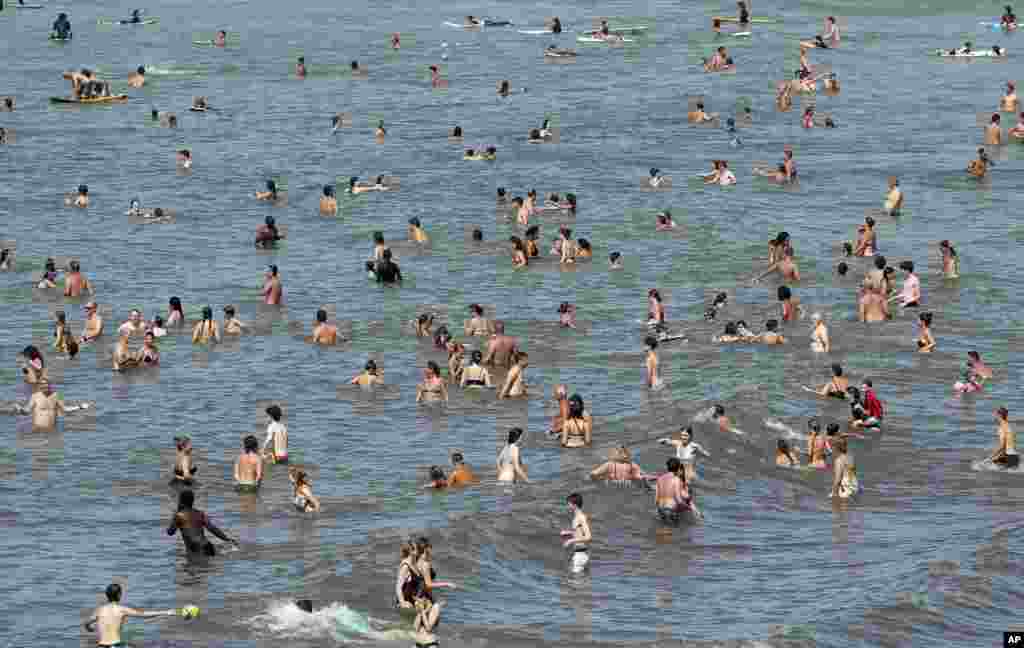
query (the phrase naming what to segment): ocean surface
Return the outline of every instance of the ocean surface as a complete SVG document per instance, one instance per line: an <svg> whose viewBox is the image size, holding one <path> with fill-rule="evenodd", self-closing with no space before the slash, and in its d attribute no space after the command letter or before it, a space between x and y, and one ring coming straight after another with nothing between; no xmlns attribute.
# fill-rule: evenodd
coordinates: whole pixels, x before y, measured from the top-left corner
<svg viewBox="0 0 1024 648"><path fill-rule="evenodd" d="M71 414L54 433L35 433L25 418L0 416L0 493L3 647L94 645L79 625L114 578L126 582L126 604L159 609L194 603L204 610L199 620L129 621L124 634L133 646L407 646L409 625L391 608L400 542L411 534L431 537L439 576L462 586L448 594L438 635L445 646L635 645L896 646L998 646L1024 605L1021 474L985 470L979 462L995 442L994 408L1020 416L1024 145L991 150L997 164L981 183L964 174L1008 79L1019 73L1021 34L991 32L978 21L998 19L1000 4L861 2L758 2L752 14L782 18L743 40L721 36L739 67L735 74L704 74L699 61L716 46L709 18L736 11L732 2L466 3L191 2L159 0L144 7L160 23L142 28L96 23L127 16L134 5L103 2L0 12L4 59L0 95L15 95L18 109L0 116L16 140L0 147L0 237L16 250L16 271L0 274L0 377L4 401L27 399L14 357L28 343L39 345L65 399L95 401L95 414ZM446 357L411 334L407 321L428 310L458 329L474 301L504 321L530 356L528 401L453 391L448 406L416 405L414 390L427 361ZM800 388L826 382L831 362L842 362L853 385L868 376L889 409L884 431L851 442L865 491L858 501L832 506L828 474L775 468L772 452L780 435L802 444L808 416L844 422L848 407L820 401ZM857 323L855 289L867 261L856 259L844 280L833 269L867 210L880 208L888 176L898 175L907 203L901 218L878 217L878 243L892 265L912 258L919 271L939 350L917 355L912 313L882 324ZM696 491L706 523L667 529L655 520L650 493L593 484L586 474L622 442L646 470L660 470L670 453L656 441L694 419L695 439L709 450ZM206 352L183 335L164 338L158 374L112 375L109 333L135 308L165 315L169 296L180 296L190 316L233 303L257 333ZM791 234L803 280L793 287L808 311L822 311L833 335L833 354L811 354L809 319L783 326L791 343L781 348L712 345L724 321L743 318L756 330L777 313L776 280L749 281L765 265L766 241L782 229ZM515 195L575 192L580 205L575 219L541 217L544 251L564 221L595 247L594 261L562 269L548 257L513 272L505 241L517 230L494 208L497 187ZM230 473L244 435L262 435L270 402L286 409L292 463L308 469L325 510L314 517L294 512L286 470L271 466L258 497L236 494ZM199 467L198 506L243 544L208 561L187 560L180 540L164 534L177 497L169 487L174 435L191 434ZM809 54L841 79L842 94L814 98L839 128L800 129L801 98L788 113L775 112L774 83L797 68L797 41L819 32L828 12L846 20L842 48ZM32 290L47 256L79 259L107 318L108 336L71 362L52 353L52 312L64 308L75 332L81 331L82 303ZM47 98L70 94L61 72L88 66L119 88L139 64L147 67L147 85L118 106L52 106ZM582 396L595 419L593 448L563 451L545 435L557 382ZM660 288L672 325L690 341L660 348L665 390L642 388L646 290ZM564 497L581 492L595 535L589 571L573 577L557 533L569 522ZM485 480L479 488L436 494L416 490L455 447ZM340 199L337 218L316 210L322 185L379 175L399 177L400 190ZM494 459L510 426L527 429L522 451L532 482L510 488L494 484ZM686 124L687 99L700 95L723 119L749 104L754 118L735 149L724 129ZM575 44L573 34L599 15L651 28L625 47ZM378 229L393 248L406 280L399 289L378 288L362 271ZM980 351L997 376L982 393L960 398L951 389L971 348ZM327 308L353 340L326 351L304 342L319 307ZM795 150L800 186L783 189L751 176L754 163L779 164L785 145ZM928 52L967 41L1008 47L1009 61L947 61ZM260 306L261 273L269 262L279 265L286 303L280 310ZM132 198L175 212L173 224L136 224L124 214ZM725 157L740 181L733 188L705 187L690 178ZM272 213L288 239L273 252L253 249L253 230ZM384 369L387 387L368 393L347 385L370 356ZM941 281L937 242L951 238L961 257L962 279ZM517 27L468 31L442 26L469 13L512 20ZM57 45L45 37L58 11L70 13L75 40ZM252 199L270 177L287 190L287 204L275 207ZM558 144L527 144L526 135L547 117L559 130ZM552 42L579 51L574 63L547 64L540 51ZM519 35L557 13L567 29L560 37ZM705 412L720 402L743 434L719 432ZM557 308L564 300L578 305L579 331L559 330ZM651 166L674 178L671 192L640 190ZM432 238L424 249L405 242L407 219L416 216ZM731 296L717 323L702 321L703 310L719 290ZM654 232L654 213L670 207L680 228L671 234ZM465 147L497 146L496 162L462 161ZM67 209L63 196L88 183L91 208ZM161 129L148 118L151 108L178 113L178 130ZM231 32L225 50L194 45L222 28ZM320 612L298 616L284 602L310 597ZM331 116L350 112L353 126L330 135ZM175 150L194 153L191 173L176 171ZM218 112L189 113L195 95L205 95ZM447 89L431 89L430 64L440 64ZM608 272L610 251L622 252L626 270ZM367 67L366 80L347 74L352 59ZM308 79L292 75L299 55L306 58ZM515 92L505 99L494 92L503 78ZM383 144L373 138L378 119L388 128ZM453 126L463 127L464 143L447 140ZM401 51L390 50L390 33L401 32ZM482 228L484 244L469 242L472 227Z"/></svg>

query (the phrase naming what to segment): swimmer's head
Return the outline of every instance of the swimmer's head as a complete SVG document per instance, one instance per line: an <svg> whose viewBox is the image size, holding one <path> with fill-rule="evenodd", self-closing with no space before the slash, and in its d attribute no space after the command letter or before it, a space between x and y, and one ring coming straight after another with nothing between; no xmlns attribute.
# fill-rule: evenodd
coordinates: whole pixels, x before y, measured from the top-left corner
<svg viewBox="0 0 1024 648"><path fill-rule="evenodd" d="M924 312L919 314L919 321L927 327L931 325L933 316L931 312Z"/></svg>
<svg viewBox="0 0 1024 648"><path fill-rule="evenodd" d="M724 329L724 335L733 336L738 335L738 328L735 322L726 322Z"/></svg>
<svg viewBox="0 0 1024 648"><path fill-rule="evenodd" d="M581 250L590 251L591 249L591 245L588 240L584 238L580 238L577 242L579 247Z"/></svg>
<svg viewBox="0 0 1024 648"><path fill-rule="evenodd" d="M296 600L295 605L300 609L308 613L313 613L313 604L311 600L307 599L303 599L301 600Z"/></svg>
<svg viewBox="0 0 1024 648"><path fill-rule="evenodd" d="M327 312L323 309L319 309L316 314L316 319L318 323L327 323Z"/></svg>
<svg viewBox="0 0 1024 648"><path fill-rule="evenodd" d="M666 462L666 468L669 473L674 473L678 472L681 465L680 460L676 457L670 457Z"/></svg>
<svg viewBox="0 0 1024 648"><path fill-rule="evenodd" d="M578 493L573 493L566 497L566 502L572 507L576 509L583 509L583 501L582 496Z"/></svg>
<svg viewBox="0 0 1024 648"><path fill-rule="evenodd" d="M770 332L775 332L778 327L778 321L775 319L768 319L765 324L765 328Z"/></svg>
<svg viewBox="0 0 1024 648"><path fill-rule="evenodd" d="M610 263L617 263L621 258L621 253L617 252L614 252L610 253L609 258Z"/></svg>
<svg viewBox="0 0 1024 648"><path fill-rule="evenodd" d="M88 186L84 184L80 184L78 188L78 193L82 195L87 195L88 193Z"/></svg>
<svg viewBox="0 0 1024 648"><path fill-rule="evenodd" d="M887 264L887 261L885 257L881 255L876 255L874 259L874 265L876 269L880 270L884 270Z"/></svg>
<svg viewBox="0 0 1024 648"><path fill-rule="evenodd" d="M655 288L651 288L648 292L648 296L656 301L661 302L662 298L659 291Z"/></svg>
<svg viewBox="0 0 1024 648"><path fill-rule="evenodd" d="M914 273L914 266L913 262L908 260L909 261L904 261L900 263L899 268L904 271L908 273Z"/></svg>
<svg viewBox="0 0 1024 648"><path fill-rule="evenodd" d="M429 471L431 481L441 481L445 479L445 475L443 469L437 465L433 465Z"/></svg>
<svg viewBox="0 0 1024 648"><path fill-rule="evenodd" d="M154 326L158 328L162 328L164 324L164 319L159 315L158 315L154 317L153 322Z"/></svg>
<svg viewBox="0 0 1024 648"><path fill-rule="evenodd" d="M777 449L784 452L789 452L789 445L787 441L783 439L777 439Z"/></svg>
<svg viewBox="0 0 1024 648"><path fill-rule="evenodd" d="M452 137L462 137L462 130L460 126L457 125L453 128L452 133Z"/></svg>
<svg viewBox="0 0 1024 648"><path fill-rule="evenodd" d="M844 262L840 262L837 266L837 273L841 276L845 276L848 271L848 265Z"/></svg>
<svg viewBox="0 0 1024 648"><path fill-rule="evenodd" d="M839 431L839 425L833 422L828 424L826 430L826 434L829 436L835 436Z"/></svg>
<svg viewBox="0 0 1024 648"><path fill-rule="evenodd" d="M483 241L483 235L482 231L478 228L474 228L472 232L472 240L477 241Z"/></svg>
<svg viewBox="0 0 1024 648"><path fill-rule="evenodd" d="M421 223L418 217L413 217L408 220L409 225L416 227L421 227Z"/></svg>
<svg viewBox="0 0 1024 648"><path fill-rule="evenodd" d="M832 372L835 377L839 377L843 376L843 369L841 365L837 363L833 363L831 368Z"/></svg>
<svg viewBox="0 0 1024 648"><path fill-rule="evenodd" d="M719 404L715 404L713 414L714 418L718 418L725 415L725 408Z"/></svg>
<svg viewBox="0 0 1024 648"><path fill-rule="evenodd" d="M820 432L820 425L819 421L817 417L813 417L808 420L808 428L813 432Z"/></svg>
<svg viewBox="0 0 1024 648"><path fill-rule="evenodd" d="M300 64L304 64L305 60L304 57L301 56L297 58L297 63Z"/></svg>
<svg viewBox="0 0 1024 648"><path fill-rule="evenodd" d="M478 350L474 350L471 355L471 360L472 364L480 364L482 361L482 353Z"/></svg>
<svg viewBox="0 0 1024 648"><path fill-rule="evenodd" d="M658 340L653 336L647 336L644 342L646 346L653 350L657 348L658 344Z"/></svg>
<svg viewBox="0 0 1024 648"><path fill-rule="evenodd" d="M277 192L277 187L275 181L269 179L266 183L266 187L269 192L276 194Z"/></svg>
<svg viewBox="0 0 1024 648"><path fill-rule="evenodd" d="M1008 409L1005 407L1000 407L995 411L996 416L1003 420L1008 420Z"/></svg>
<svg viewBox="0 0 1024 648"><path fill-rule="evenodd" d="M254 453L258 451L259 445L258 439L254 435L250 435L245 437L243 444L244 448L247 453Z"/></svg>
<svg viewBox="0 0 1024 648"><path fill-rule="evenodd" d="M576 208L576 195L573 193L566 193L566 200L570 205L570 209L575 210Z"/></svg>
<svg viewBox="0 0 1024 648"><path fill-rule="evenodd" d="M504 334L505 327L504 326L504 322L501 320L495 320L492 324L494 332L499 335Z"/></svg>
<svg viewBox="0 0 1024 648"><path fill-rule="evenodd" d="M538 129L531 129L529 133L529 139L541 139L540 130Z"/></svg>
<svg viewBox="0 0 1024 648"><path fill-rule="evenodd" d="M276 221L273 216L266 216L265 219L265 224L269 227L275 227Z"/></svg>
<svg viewBox="0 0 1024 648"><path fill-rule="evenodd" d="M133 210L138 210L140 207L140 202L137 198L130 201L130 209Z"/></svg>
<svg viewBox="0 0 1024 648"><path fill-rule="evenodd" d="M522 429L518 427L514 427L509 430L507 437L507 443L511 445L517 442L521 437L523 433Z"/></svg>
<svg viewBox="0 0 1024 648"><path fill-rule="evenodd" d="M228 305L223 308L224 315L228 318L233 318L236 313L234 306Z"/></svg>
<svg viewBox="0 0 1024 648"><path fill-rule="evenodd" d="M371 359L367 361L364 367L364 371L371 373L376 373L377 369L376 362Z"/></svg>
<svg viewBox="0 0 1024 648"><path fill-rule="evenodd" d="M333 197L335 193L335 188L331 185L324 185L323 190L323 195L326 197Z"/></svg>
<svg viewBox="0 0 1024 648"><path fill-rule="evenodd" d="M852 402L857 403L861 401L861 397L860 390L853 386L849 386L845 392L850 396Z"/></svg>
<svg viewBox="0 0 1024 648"><path fill-rule="evenodd" d="M114 603L119 602L122 596L122 588L119 584L113 583L108 585L105 591L105 595L109 602Z"/></svg>
<svg viewBox="0 0 1024 648"><path fill-rule="evenodd" d="M176 311L183 314L183 309L182 304L179 297L173 296L169 300L169 307L172 312Z"/></svg>
<svg viewBox="0 0 1024 648"><path fill-rule="evenodd" d="M205 306L202 311L202 316L203 320L213 320L213 311L211 306Z"/></svg>
<svg viewBox="0 0 1024 648"><path fill-rule="evenodd" d="M277 276L278 274L278 266L273 264L272 264L267 267L267 272L273 276Z"/></svg>
<svg viewBox="0 0 1024 648"><path fill-rule="evenodd" d="M496 147L492 146L488 147L487 146L486 152L487 154L492 155L496 154Z"/></svg>
<svg viewBox="0 0 1024 648"><path fill-rule="evenodd" d="M385 261L390 261L392 257L392 252L389 247L382 251L382 256Z"/></svg>
<svg viewBox="0 0 1024 648"><path fill-rule="evenodd" d="M659 168L654 168L652 167L649 172L651 177L653 178L658 176L660 172Z"/></svg>

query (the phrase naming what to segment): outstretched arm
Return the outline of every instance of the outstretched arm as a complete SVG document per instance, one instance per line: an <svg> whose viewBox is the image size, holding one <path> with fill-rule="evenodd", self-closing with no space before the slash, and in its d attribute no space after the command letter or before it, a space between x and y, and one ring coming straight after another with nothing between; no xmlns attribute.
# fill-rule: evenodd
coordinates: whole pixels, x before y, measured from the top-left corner
<svg viewBox="0 0 1024 648"><path fill-rule="evenodd" d="M205 516L205 528L209 530L214 535L225 542L229 542L236 545L239 543L228 536L219 528L210 521L209 517Z"/></svg>

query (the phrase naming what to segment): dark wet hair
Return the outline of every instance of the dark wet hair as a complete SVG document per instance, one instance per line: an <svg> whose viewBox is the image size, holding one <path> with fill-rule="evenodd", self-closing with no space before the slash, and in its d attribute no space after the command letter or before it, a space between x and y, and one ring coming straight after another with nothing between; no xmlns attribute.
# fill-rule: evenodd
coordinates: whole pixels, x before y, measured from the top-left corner
<svg viewBox="0 0 1024 648"><path fill-rule="evenodd" d="M786 452L788 452L790 449L789 445L787 441L783 439L777 439L777 449Z"/></svg>
<svg viewBox="0 0 1024 648"><path fill-rule="evenodd" d="M452 132L452 136L455 137L462 137L462 130L460 126L456 125L453 129Z"/></svg>
<svg viewBox="0 0 1024 648"><path fill-rule="evenodd" d="M583 501L582 497L579 493L575 493L575 492L567 496L566 501L571 504L578 508L582 509L583 505Z"/></svg>
<svg viewBox="0 0 1024 648"><path fill-rule="evenodd" d="M843 376L843 369L841 365L837 363L833 363L831 367L834 376L839 377Z"/></svg>
<svg viewBox="0 0 1024 648"><path fill-rule="evenodd" d="M829 436L835 436L839 431L839 425L833 422L828 424L826 428L826 434Z"/></svg>
<svg viewBox="0 0 1024 648"><path fill-rule="evenodd" d="M926 326L930 326L932 322L933 314L930 312L922 312L919 316L919 320L925 324Z"/></svg>
<svg viewBox="0 0 1024 648"><path fill-rule="evenodd" d="M609 260L613 262L616 261L621 258L621 253L617 252L611 252L609 256Z"/></svg>
<svg viewBox="0 0 1024 648"><path fill-rule="evenodd" d="M451 454L451 459L454 464L460 464L464 462L464 457L462 452L456 451Z"/></svg>
<svg viewBox="0 0 1024 648"><path fill-rule="evenodd" d="M582 250L591 250L591 245L588 240L584 238L580 238L577 242L579 246Z"/></svg>
<svg viewBox="0 0 1024 648"><path fill-rule="evenodd" d="M518 427L514 427L509 430L507 438L507 443L512 444L516 443L521 437L523 433L522 429Z"/></svg>
<svg viewBox="0 0 1024 648"><path fill-rule="evenodd" d="M327 312L323 309L319 309L316 314L316 321L323 323L327 321Z"/></svg>
<svg viewBox="0 0 1024 648"><path fill-rule="evenodd" d="M276 184L274 180L268 180L266 183L266 187L268 191L269 191L275 195L277 194L277 188Z"/></svg>
<svg viewBox="0 0 1024 648"><path fill-rule="evenodd" d="M323 195L327 197L333 197L335 193L335 188L331 185L324 185L323 190Z"/></svg>
<svg viewBox="0 0 1024 648"><path fill-rule="evenodd" d="M211 306L205 306L202 311L202 316L203 320L213 320L213 311Z"/></svg>
<svg viewBox="0 0 1024 648"><path fill-rule="evenodd" d="M78 192L81 194L88 194L88 186L84 184L80 184L78 188Z"/></svg>
<svg viewBox="0 0 1024 648"><path fill-rule="evenodd" d="M471 362L475 364L479 364L482 360L482 353L478 350L474 350L471 355Z"/></svg>
<svg viewBox="0 0 1024 648"><path fill-rule="evenodd" d="M366 363L364 367L365 370L371 372L376 372L377 366L374 360L370 359Z"/></svg>
<svg viewBox="0 0 1024 648"><path fill-rule="evenodd" d="M471 236L473 241L483 241L483 234L481 228L473 228Z"/></svg>
<svg viewBox="0 0 1024 648"><path fill-rule="evenodd" d="M727 322L724 328L724 335L731 335L733 336L738 334L737 327L734 322Z"/></svg>
<svg viewBox="0 0 1024 648"><path fill-rule="evenodd" d="M179 297L171 296L169 302L170 310L179 312L183 314L183 308Z"/></svg>
<svg viewBox="0 0 1024 648"><path fill-rule="evenodd" d="M584 403L582 399L578 394L574 394L569 400L569 418L579 419L584 417Z"/></svg>
<svg viewBox="0 0 1024 648"><path fill-rule="evenodd" d="M679 469L681 464L680 460L676 457L670 457L666 462L666 467L669 473L676 473Z"/></svg>
<svg viewBox="0 0 1024 648"><path fill-rule="evenodd" d="M351 69L354 70L358 70L359 66L358 61L354 60L353 60L350 65Z"/></svg>
<svg viewBox="0 0 1024 648"><path fill-rule="evenodd" d="M529 139L541 139L540 134L540 130L535 128L536 129L531 129L529 133Z"/></svg>
<svg viewBox="0 0 1024 648"><path fill-rule="evenodd" d="M428 361L427 366L436 376L440 376L441 372L440 368L437 363L433 361Z"/></svg>
<svg viewBox="0 0 1024 648"><path fill-rule="evenodd" d="M34 360L38 359L42 365L44 359L38 348L33 345L27 345L23 350L22 355L30 360Z"/></svg>
<svg viewBox="0 0 1024 648"><path fill-rule="evenodd" d="M723 416L725 413L725 409L722 405L718 404L717 403L714 407L714 414L716 417Z"/></svg>
<svg viewBox="0 0 1024 648"><path fill-rule="evenodd" d="M899 268L909 273L913 273L914 269L914 265L913 262L908 260L909 261L904 261L899 264Z"/></svg>
<svg viewBox="0 0 1024 648"><path fill-rule="evenodd" d="M887 263L886 258L880 255L877 255L874 260L874 265L877 269L882 270L886 267Z"/></svg>
<svg viewBox="0 0 1024 648"><path fill-rule="evenodd" d="M421 227L421 221L417 218L419 217L413 217L408 220L409 224L417 227Z"/></svg>
<svg viewBox="0 0 1024 648"><path fill-rule="evenodd" d="M1001 407L996 410L998 415L1003 419L1006 420L1008 419L1008 409L1005 407Z"/></svg>
<svg viewBox="0 0 1024 648"><path fill-rule="evenodd" d="M392 253L390 249L391 248L385 248L382 253L383 259L386 260L390 260L392 257Z"/></svg>
<svg viewBox="0 0 1024 648"><path fill-rule="evenodd" d="M234 307L230 305L228 305L223 308L225 315L229 317L233 317L236 313L236 311Z"/></svg>
<svg viewBox="0 0 1024 648"><path fill-rule="evenodd" d="M813 417L808 420L808 427L811 431L816 432L820 432L820 423L817 417Z"/></svg>
<svg viewBox="0 0 1024 648"><path fill-rule="evenodd" d="M848 269L848 265L844 262L840 262L837 266L837 273L841 276L846 276Z"/></svg>
<svg viewBox="0 0 1024 648"><path fill-rule="evenodd" d="M64 311L62 310L58 310L55 314L56 320L61 323L65 323L66 321L66 315Z"/></svg>
<svg viewBox="0 0 1024 648"><path fill-rule="evenodd" d="M775 319L770 319L765 322L765 327L767 331L773 332L777 329L778 325L778 321Z"/></svg>
<svg viewBox="0 0 1024 648"><path fill-rule="evenodd" d="M256 452L259 447L259 443L257 437L250 435L246 436L243 442L244 448L246 452Z"/></svg>
<svg viewBox="0 0 1024 648"><path fill-rule="evenodd" d="M786 286L779 286L777 292L778 300L783 301L787 300L792 297L792 293L790 289Z"/></svg>
<svg viewBox="0 0 1024 648"><path fill-rule="evenodd" d="M506 191L504 187L498 187L496 192L498 197L502 197L502 198L506 196Z"/></svg>
<svg viewBox="0 0 1024 648"><path fill-rule="evenodd" d="M122 596L122 588L119 584L113 583L108 585L105 591L105 594L109 602L114 603L119 602Z"/></svg>
<svg viewBox="0 0 1024 648"><path fill-rule="evenodd" d="M307 599L295 600L295 605L300 609L308 613L312 613L313 609L313 604L311 600Z"/></svg>
<svg viewBox="0 0 1024 648"><path fill-rule="evenodd" d="M436 465L430 467L429 473L431 480L436 481L440 481L445 479L445 474L442 468Z"/></svg>
<svg viewBox="0 0 1024 648"><path fill-rule="evenodd" d="M647 336L644 341L644 344L652 349L657 348L658 344L657 338L653 336Z"/></svg>

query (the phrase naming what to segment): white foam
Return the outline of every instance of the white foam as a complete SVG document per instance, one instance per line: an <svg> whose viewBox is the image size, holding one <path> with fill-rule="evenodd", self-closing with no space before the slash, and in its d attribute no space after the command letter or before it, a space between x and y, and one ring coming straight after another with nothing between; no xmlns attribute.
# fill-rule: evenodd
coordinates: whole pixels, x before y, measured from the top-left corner
<svg viewBox="0 0 1024 648"><path fill-rule="evenodd" d="M1020 474L1024 473L1024 466L1019 465L1015 468L1007 468L994 463L987 458L983 459L971 461L971 468L973 471L990 472L998 472L1014 474Z"/></svg>
<svg viewBox="0 0 1024 648"><path fill-rule="evenodd" d="M339 642L349 642L365 640L390 641L410 640L414 637L412 631L397 629L384 629L382 623L357 610L351 608L340 602L336 602L308 613L296 606L293 600L277 600L269 603L266 612L243 622L248 625L265 626L272 634L294 639L300 638L313 639L329 637Z"/></svg>

